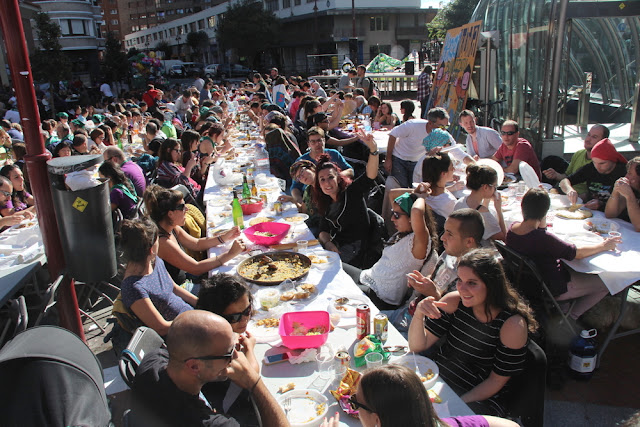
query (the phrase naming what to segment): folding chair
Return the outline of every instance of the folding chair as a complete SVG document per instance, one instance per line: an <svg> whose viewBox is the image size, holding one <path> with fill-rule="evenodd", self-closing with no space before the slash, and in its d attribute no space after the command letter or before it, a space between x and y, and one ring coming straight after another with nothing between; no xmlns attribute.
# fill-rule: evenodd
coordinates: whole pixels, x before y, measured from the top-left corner
<svg viewBox="0 0 640 427"><path fill-rule="evenodd" d="M554 308L562 318L562 323L566 324L573 335L578 334L572 324L568 319L568 315L564 313L542 277L537 267L533 261L508 247L501 241L497 240L493 242L503 258L503 263L506 272L513 285L519 292L524 297L528 300L536 312L541 308L545 309L548 313L550 307Z"/></svg>
<svg viewBox="0 0 640 427"><path fill-rule="evenodd" d="M136 372L144 356L151 351L161 348L164 344L163 340L153 329L146 327L139 327L135 332L129 343L120 356L119 363L119 371L123 379L128 386L132 387Z"/></svg>
<svg viewBox="0 0 640 427"><path fill-rule="evenodd" d="M28 315L26 303L24 296L20 295L18 298L9 300L8 303L7 317L5 325L0 335L0 347L7 341L11 339L21 332L27 329L28 323ZM11 327L13 324L13 330Z"/></svg>
<svg viewBox="0 0 640 427"><path fill-rule="evenodd" d="M524 427L542 427L544 420L544 413L547 359L545 353L540 346L531 339L527 346L527 351L524 371L518 375L510 379L508 385L511 390L507 398L506 408L510 416L515 418L519 418Z"/></svg>
<svg viewBox="0 0 640 427"><path fill-rule="evenodd" d="M622 332L617 332L629 306L628 300L630 291L633 290L637 293L640 293L640 281L638 281L624 289L621 293L622 301L621 300L620 314L611 328L599 350L597 361L597 366L599 367L602 357L607 347L612 340L615 339L630 335L640 333L640 328L637 328Z"/></svg>

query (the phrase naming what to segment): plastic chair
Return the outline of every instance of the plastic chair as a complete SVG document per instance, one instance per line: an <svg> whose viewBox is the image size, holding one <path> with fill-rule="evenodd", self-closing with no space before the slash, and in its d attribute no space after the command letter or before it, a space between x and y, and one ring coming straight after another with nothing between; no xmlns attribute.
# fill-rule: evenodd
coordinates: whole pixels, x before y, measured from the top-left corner
<svg viewBox="0 0 640 427"><path fill-rule="evenodd" d="M503 258L503 263L506 272L513 285L519 292L524 297L528 300L532 307L537 313L541 306L548 311L552 308L562 317L562 321L569 329L573 335L577 335L575 328L568 319L568 314L564 313L548 287L544 281L537 267L533 261L517 252L501 241L497 240L493 242Z"/></svg>
<svg viewBox="0 0 640 427"><path fill-rule="evenodd" d="M610 342L615 339L634 334L640 333L640 328L636 328L628 331L621 332L617 332L629 306L628 297L629 297L629 293L632 289L640 293L640 280L624 289L621 293L622 300L621 302L620 313L606 337L598 352L597 365L599 367L603 355Z"/></svg>
<svg viewBox="0 0 640 427"><path fill-rule="evenodd" d="M544 407L546 383L546 377L547 359L545 353L540 346L531 339L527 346L527 351L524 371L509 380L508 386L511 391L507 396L506 404L506 408L510 416L516 418L520 418L521 424L525 427L539 427L543 426L544 418Z"/></svg>
<svg viewBox="0 0 640 427"><path fill-rule="evenodd" d="M138 327L126 348L123 350L119 360L119 371L123 379L128 386L132 387L137 369L145 355L151 351L158 349L164 346L164 341L153 329L146 327Z"/></svg>

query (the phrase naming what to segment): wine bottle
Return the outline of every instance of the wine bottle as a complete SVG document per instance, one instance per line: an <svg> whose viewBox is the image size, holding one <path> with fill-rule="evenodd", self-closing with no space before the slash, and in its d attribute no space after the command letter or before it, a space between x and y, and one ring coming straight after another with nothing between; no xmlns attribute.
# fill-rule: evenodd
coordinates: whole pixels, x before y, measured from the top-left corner
<svg viewBox="0 0 640 427"><path fill-rule="evenodd" d="M249 187L246 174L243 174L243 181L242 188L243 186L242 193L242 198L245 199L249 199L251 196L251 191Z"/></svg>

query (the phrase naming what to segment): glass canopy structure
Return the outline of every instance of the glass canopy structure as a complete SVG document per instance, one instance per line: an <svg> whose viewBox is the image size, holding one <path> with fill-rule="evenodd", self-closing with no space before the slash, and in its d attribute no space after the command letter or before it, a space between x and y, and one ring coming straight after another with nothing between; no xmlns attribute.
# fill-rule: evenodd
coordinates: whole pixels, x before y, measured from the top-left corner
<svg viewBox="0 0 640 427"><path fill-rule="evenodd" d="M591 123L629 123L639 80L640 30L640 1L528 0L480 0L471 21L483 20L483 34L492 39L484 48L481 66L491 70L487 79L485 72L477 73L476 86L485 102L504 101L493 106L493 114L502 119L511 118L517 120L533 141L541 143L543 139L561 135L566 124L575 124L579 114L578 107L581 94L591 92L587 99L586 120Z"/></svg>

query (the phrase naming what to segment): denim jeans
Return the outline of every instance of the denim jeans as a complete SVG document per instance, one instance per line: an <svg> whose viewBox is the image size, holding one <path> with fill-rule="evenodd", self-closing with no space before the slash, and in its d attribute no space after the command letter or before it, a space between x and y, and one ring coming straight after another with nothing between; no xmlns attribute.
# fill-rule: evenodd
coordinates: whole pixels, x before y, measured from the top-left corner
<svg viewBox="0 0 640 427"><path fill-rule="evenodd" d="M392 156L392 168L391 175L396 178L401 188L407 188L411 187L413 180L413 173L417 162L403 160L395 156Z"/></svg>

